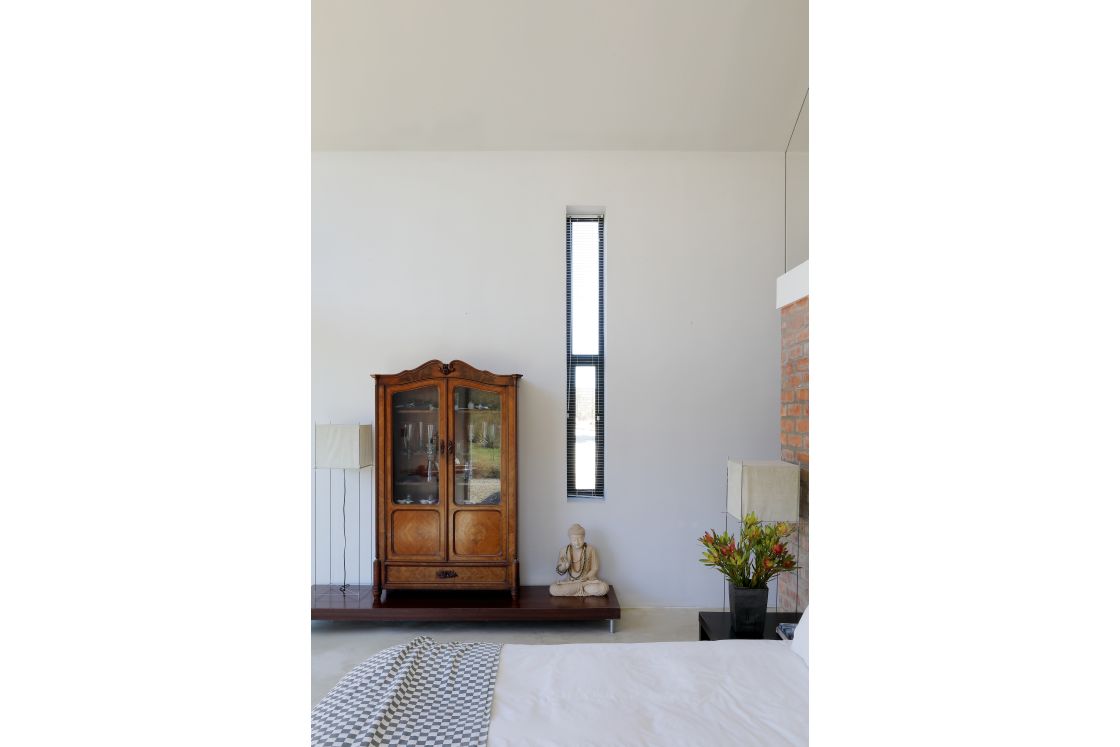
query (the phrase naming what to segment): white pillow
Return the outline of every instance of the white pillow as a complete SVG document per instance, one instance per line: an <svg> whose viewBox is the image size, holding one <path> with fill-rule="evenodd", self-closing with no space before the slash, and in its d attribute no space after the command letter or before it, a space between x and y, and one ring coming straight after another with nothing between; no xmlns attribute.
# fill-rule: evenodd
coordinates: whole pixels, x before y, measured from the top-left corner
<svg viewBox="0 0 1120 747"><path fill-rule="evenodd" d="M809 606L806 607L795 630L793 640L791 643L791 650L802 658L807 666L809 665L809 651L810 621Z"/></svg>

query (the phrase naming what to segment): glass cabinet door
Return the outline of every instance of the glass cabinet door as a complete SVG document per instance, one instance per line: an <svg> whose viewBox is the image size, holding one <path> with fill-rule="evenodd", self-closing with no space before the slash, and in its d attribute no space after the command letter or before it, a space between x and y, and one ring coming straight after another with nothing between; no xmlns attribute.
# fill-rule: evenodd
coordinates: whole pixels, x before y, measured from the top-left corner
<svg viewBox="0 0 1120 747"><path fill-rule="evenodd" d="M392 466L393 478L392 500L394 504L409 505L436 505L440 499L440 394L439 387L432 386L398 392L392 394L393 452Z"/></svg>
<svg viewBox="0 0 1120 747"><path fill-rule="evenodd" d="M502 430L501 395L495 392L469 387L455 387L453 395L453 427L454 501L456 505L495 505L501 503Z"/></svg>

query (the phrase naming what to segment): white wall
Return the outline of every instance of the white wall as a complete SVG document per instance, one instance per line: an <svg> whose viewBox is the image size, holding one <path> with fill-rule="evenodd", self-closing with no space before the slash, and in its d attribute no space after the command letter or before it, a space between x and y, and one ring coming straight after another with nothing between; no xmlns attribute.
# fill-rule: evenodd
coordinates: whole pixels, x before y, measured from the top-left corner
<svg viewBox="0 0 1120 747"><path fill-rule="evenodd" d="M708 527L724 527L724 462L729 457L778 458L779 320L773 305L774 281L783 265L783 153L595 152L364 152L312 154L312 420L319 422L372 422L372 372L397 372L433 358L459 359L497 373L524 373L520 389L520 558L523 584L546 584L556 578L553 566L569 525L578 520L601 551L603 572L625 606L720 606L723 588L717 572L700 566L697 539ZM565 491L565 211L567 205L601 205L606 207L606 499L603 503L567 502ZM334 540L329 542L327 476L319 476L317 581L341 580L340 479L335 473ZM351 523L349 571L369 583L371 482L368 469L362 476L363 530L358 548L358 523ZM350 473L350 517L357 515L356 476Z"/></svg>
<svg viewBox="0 0 1120 747"><path fill-rule="evenodd" d="M787 198L786 214L787 236L787 246L786 269L791 270L810 258L809 239L809 153L789 151L786 156Z"/></svg>
<svg viewBox="0 0 1120 747"><path fill-rule="evenodd" d="M809 259L809 181L810 161L809 157L810 99L807 91L801 111L794 125L786 152L786 271L791 270Z"/></svg>

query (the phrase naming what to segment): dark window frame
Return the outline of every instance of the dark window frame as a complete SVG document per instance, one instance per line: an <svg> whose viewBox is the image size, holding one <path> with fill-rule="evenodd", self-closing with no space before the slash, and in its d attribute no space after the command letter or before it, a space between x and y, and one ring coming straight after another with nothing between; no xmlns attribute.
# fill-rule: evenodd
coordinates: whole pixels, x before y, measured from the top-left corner
<svg viewBox="0 0 1120 747"><path fill-rule="evenodd" d="M567 456L567 494L569 498L592 499L604 499L605 423L605 398L604 273L605 215L569 215L566 222L566 309L567 331L566 349L567 359L567 419L566 434ZM582 222L598 223L598 287L599 307L598 330L598 355L581 354L577 355L572 353L572 224ZM596 390L595 462L596 489L575 489L575 430L576 424L575 391L575 372L577 366L593 366L595 370Z"/></svg>

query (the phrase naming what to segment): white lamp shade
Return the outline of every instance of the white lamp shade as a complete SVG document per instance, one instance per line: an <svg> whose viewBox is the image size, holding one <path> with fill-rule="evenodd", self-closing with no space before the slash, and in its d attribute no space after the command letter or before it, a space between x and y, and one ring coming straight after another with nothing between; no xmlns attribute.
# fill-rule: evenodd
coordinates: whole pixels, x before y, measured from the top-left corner
<svg viewBox="0 0 1120 747"><path fill-rule="evenodd" d="M799 493L800 469L797 465L779 461L745 461L729 460L727 464L727 512L738 519L753 511L760 521L796 521L799 517Z"/></svg>
<svg viewBox="0 0 1120 747"><path fill-rule="evenodd" d="M316 425L315 450L315 468L359 469L373 465L373 434L371 425L335 425Z"/></svg>

